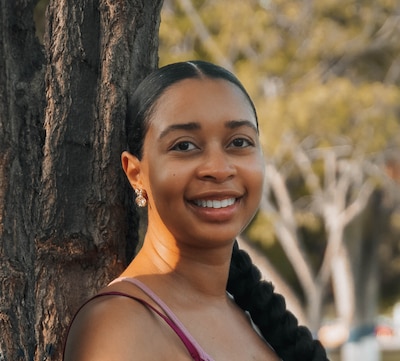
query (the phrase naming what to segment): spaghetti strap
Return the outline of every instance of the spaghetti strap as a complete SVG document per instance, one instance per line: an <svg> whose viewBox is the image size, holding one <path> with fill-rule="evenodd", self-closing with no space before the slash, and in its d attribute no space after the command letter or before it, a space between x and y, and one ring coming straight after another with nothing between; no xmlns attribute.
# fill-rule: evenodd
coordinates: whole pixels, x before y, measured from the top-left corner
<svg viewBox="0 0 400 361"><path fill-rule="evenodd" d="M158 297L149 289L145 285L138 281L140 284L140 290L144 286L145 290L142 290L151 298L155 297L156 298L155 302L162 310L165 314L162 313L153 306L141 298L130 295L126 293L115 291L102 292L92 297L82 304L77 311L70 322L67 334L69 333L71 326L81 309L86 305L95 299L106 296L120 296L129 298L140 303L155 313L165 321L177 335L181 340L194 361L213 361L213 359L206 354L190 334L167 306L160 300L157 302ZM63 361L64 359L66 344L65 342L63 353ZM124 279L117 279L110 283L111 284L121 280L126 280ZM135 284L137 282L130 282Z"/></svg>
<svg viewBox="0 0 400 361"><path fill-rule="evenodd" d="M136 278L126 277L119 277L111 282L110 285L122 281L126 281L131 283L135 285L140 289L154 301L175 325L190 343L196 350L200 358L194 360L210 361L214 361L204 350L173 312L165 303L161 298L154 293L150 288Z"/></svg>
<svg viewBox="0 0 400 361"><path fill-rule="evenodd" d="M126 297L136 301L140 303L154 312L164 320L168 324L181 340L190 354L194 361L206 361L201 358L196 348L187 337L184 332L175 325L173 321L159 311L154 307L147 302L142 299L122 292L114 291L109 292L103 292L96 295L89 300L86 304L90 301L97 298L110 295Z"/></svg>

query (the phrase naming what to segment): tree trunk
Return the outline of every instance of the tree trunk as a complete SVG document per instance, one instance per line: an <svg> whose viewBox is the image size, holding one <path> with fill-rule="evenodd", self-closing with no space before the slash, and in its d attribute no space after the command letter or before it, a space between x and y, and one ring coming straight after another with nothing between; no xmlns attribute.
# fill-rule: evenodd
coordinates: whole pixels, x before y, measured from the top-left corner
<svg viewBox="0 0 400 361"><path fill-rule="evenodd" d="M356 304L352 321L352 327L362 327L366 325L374 325L376 319L378 308L379 279L378 260L378 249L382 231L384 228L383 223L387 215L382 205L382 192L377 189L373 194L366 209L352 222L346 230L345 237L345 242L348 248L350 257L352 261L352 272L354 279Z"/></svg>
<svg viewBox="0 0 400 361"><path fill-rule="evenodd" d="M35 37L33 11L36 1L17 2L1 0L0 17L0 121L0 360L60 360L67 326L79 304L121 271L131 256L137 239L137 215L132 222L129 210L132 196L120 166L120 153L125 147L125 129L124 122L128 92L151 70L157 66L158 30L162 1L73 0L51 1L47 11L47 27L43 49Z"/></svg>
<svg viewBox="0 0 400 361"><path fill-rule="evenodd" d="M354 294L355 304L354 311L350 326L350 335L348 341L342 348L342 352L341 356L343 361L352 361L356 357L368 361L376 361L380 360L380 351L374 333L375 324L378 312L379 282L378 259L378 248L384 221L387 216L382 205L382 192L378 190L373 193L367 208L348 226L345 235L345 242L348 248L350 257L352 261L352 273L354 280Z"/></svg>
<svg viewBox="0 0 400 361"><path fill-rule="evenodd" d="M36 40L32 18L34 1L18 2L2 0L0 7L0 117L0 289L0 360L28 360L35 350L34 328L35 320L35 283L34 278L35 256L35 226L34 215L36 211L36 197L39 191L40 159L43 131L40 123L44 113L44 80L42 67L44 60L40 47Z"/></svg>

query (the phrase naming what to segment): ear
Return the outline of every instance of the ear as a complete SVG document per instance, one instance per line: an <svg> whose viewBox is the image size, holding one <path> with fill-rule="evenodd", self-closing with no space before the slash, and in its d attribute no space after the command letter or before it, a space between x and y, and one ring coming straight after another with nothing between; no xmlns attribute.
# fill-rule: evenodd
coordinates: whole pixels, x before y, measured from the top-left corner
<svg viewBox="0 0 400 361"><path fill-rule="evenodd" d="M141 163L139 159L137 157L126 151L124 151L121 156L121 160L123 169L130 183L133 188L141 188L141 176L140 178Z"/></svg>

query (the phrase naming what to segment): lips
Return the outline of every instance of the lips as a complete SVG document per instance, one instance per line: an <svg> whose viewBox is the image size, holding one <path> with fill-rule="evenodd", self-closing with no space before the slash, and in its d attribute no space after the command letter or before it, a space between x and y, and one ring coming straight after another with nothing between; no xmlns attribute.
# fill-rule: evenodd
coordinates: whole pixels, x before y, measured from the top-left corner
<svg viewBox="0 0 400 361"><path fill-rule="evenodd" d="M236 202L236 198L226 198L228 199L218 200L194 200L193 203L198 206L204 208L213 208L215 209L224 208L228 207L232 205Z"/></svg>

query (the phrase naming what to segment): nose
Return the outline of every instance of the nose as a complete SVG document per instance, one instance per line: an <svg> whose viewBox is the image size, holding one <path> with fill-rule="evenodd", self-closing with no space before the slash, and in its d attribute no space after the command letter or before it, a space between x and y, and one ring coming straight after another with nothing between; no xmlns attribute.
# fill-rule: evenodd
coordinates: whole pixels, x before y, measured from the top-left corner
<svg viewBox="0 0 400 361"><path fill-rule="evenodd" d="M237 170L233 160L223 149L217 149L213 149L208 151L202 158L199 166L197 172L199 178L216 182L221 183L235 176Z"/></svg>

